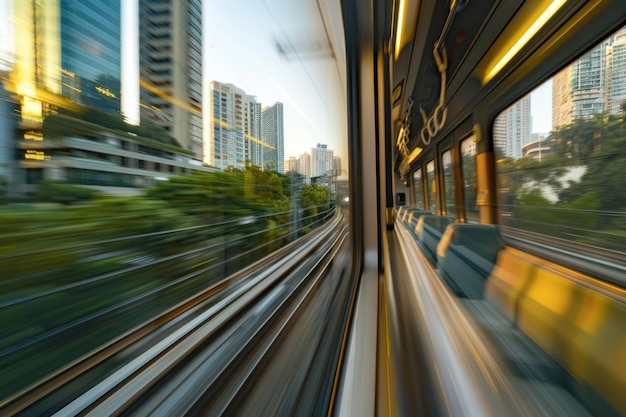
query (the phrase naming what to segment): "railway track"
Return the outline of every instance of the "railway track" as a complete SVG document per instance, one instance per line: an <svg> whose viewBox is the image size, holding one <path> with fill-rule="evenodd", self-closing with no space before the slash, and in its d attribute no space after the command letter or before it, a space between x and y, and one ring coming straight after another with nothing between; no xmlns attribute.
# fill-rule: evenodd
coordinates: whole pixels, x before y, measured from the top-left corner
<svg viewBox="0 0 626 417"><path fill-rule="evenodd" d="M278 413L304 406L320 415L327 415L337 370L354 284L346 278L347 254L346 227L339 217L304 241L288 247L249 269L223 280L167 312L121 337L2 404L0 410L5 415L133 415L238 414L244 410L249 415L271 406ZM313 378L319 388L311 390Z"/></svg>

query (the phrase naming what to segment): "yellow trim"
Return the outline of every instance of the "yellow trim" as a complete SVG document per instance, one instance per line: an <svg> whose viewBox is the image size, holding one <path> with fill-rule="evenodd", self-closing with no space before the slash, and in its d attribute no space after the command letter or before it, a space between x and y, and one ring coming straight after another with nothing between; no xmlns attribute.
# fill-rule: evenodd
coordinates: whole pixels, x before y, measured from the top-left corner
<svg viewBox="0 0 626 417"><path fill-rule="evenodd" d="M395 45L394 53L394 57L397 61L402 45L403 47L403 29L405 22L404 23L406 12L406 0L400 0L399 5L399 11L397 23Z"/></svg>
<svg viewBox="0 0 626 417"><path fill-rule="evenodd" d="M526 29L521 36L517 37L517 40L513 46L503 48L504 54L492 68L488 71L483 80L483 84L485 84L501 71L511 60L532 38L557 12L566 2L566 0L553 0L538 18L527 21L525 25Z"/></svg>

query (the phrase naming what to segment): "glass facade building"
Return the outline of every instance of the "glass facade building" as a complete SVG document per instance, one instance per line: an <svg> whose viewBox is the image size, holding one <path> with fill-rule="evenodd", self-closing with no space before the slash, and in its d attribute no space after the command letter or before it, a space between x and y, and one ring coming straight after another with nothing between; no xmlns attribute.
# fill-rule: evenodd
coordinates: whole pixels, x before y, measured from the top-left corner
<svg viewBox="0 0 626 417"><path fill-rule="evenodd" d="M121 74L120 33L120 0L101 1L91 0L60 0L61 73L63 95L75 102L84 106L110 112L120 112L120 78Z"/></svg>
<svg viewBox="0 0 626 417"><path fill-rule="evenodd" d="M183 147L194 152L198 159L202 153L203 126L202 119L202 4L200 0L183 1L139 0L140 10L140 40L141 108L142 114L166 129Z"/></svg>
<svg viewBox="0 0 626 417"><path fill-rule="evenodd" d="M265 148L264 153L264 161L265 167L272 170L280 173L284 173L284 130L283 103L277 102L271 106L265 107L262 112L263 125L262 132L262 136L263 142L271 146L271 148Z"/></svg>

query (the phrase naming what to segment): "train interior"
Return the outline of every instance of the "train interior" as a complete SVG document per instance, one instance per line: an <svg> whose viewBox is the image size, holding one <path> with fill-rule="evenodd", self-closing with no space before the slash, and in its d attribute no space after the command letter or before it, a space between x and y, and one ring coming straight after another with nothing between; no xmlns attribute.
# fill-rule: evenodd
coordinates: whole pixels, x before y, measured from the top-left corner
<svg viewBox="0 0 626 417"><path fill-rule="evenodd" d="M504 163L530 159L514 155L497 128L520 113L507 113L552 76L552 131L555 138L555 79L591 54L619 37L626 11L621 2L492 1L397 1L392 9L378 2L369 9L344 7L348 55L348 78L353 81L349 103L360 115L349 132L359 137L358 156L350 156L361 171L351 179L363 194L362 207L377 207L378 230L364 229L363 251L378 252L383 276L379 291L377 383L391 388L378 387L375 408L377 413L402 414L409 403L415 414L518 415L619 415L626 412L620 389L625 384L624 352L625 318L623 243L613 247L613 237L583 238L581 217L558 219L524 214L524 192L543 181L529 174L515 190ZM374 179L368 167L378 166L378 190L369 190L365 184ZM383 242L378 250L367 242L368 230ZM444 354L452 345L457 351L459 363ZM562 168L579 164L569 152ZM547 153L540 162L556 164ZM432 366L414 365L418 358ZM558 232L550 229L556 222L562 227ZM418 391L431 379L438 382ZM357 42L360 46L351 56L350 49ZM614 150L611 158L619 158L621 151ZM362 225L371 224L364 212ZM577 189L578 196L593 189ZM548 211L550 207L527 208Z"/></svg>

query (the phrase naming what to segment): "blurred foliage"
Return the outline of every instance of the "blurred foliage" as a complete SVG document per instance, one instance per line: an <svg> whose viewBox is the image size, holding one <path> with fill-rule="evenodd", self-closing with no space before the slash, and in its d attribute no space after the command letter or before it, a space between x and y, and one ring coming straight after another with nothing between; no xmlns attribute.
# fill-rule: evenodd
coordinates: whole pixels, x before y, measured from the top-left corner
<svg viewBox="0 0 626 417"><path fill-rule="evenodd" d="M304 185L301 190L301 203L303 210L303 222L305 226L304 232L310 231L312 226L319 222L323 217L324 213L330 209L330 200L331 196L329 190L325 187L314 183L312 184Z"/></svg>
<svg viewBox="0 0 626 417"><path fill-rule="evenodd" d="M551 150L554 154L559 155L563 160L567 160L570 164L577 165L583 164L600 144L600 132L605 126L603 115L595 115L590 119L576 119L572 123L554 131L548 138Z"/></svg>
<svg viewBox="0 0 626 417"><path fill-rule="evenodd" d="M560 191L562 187L560 180L565 171L557 155L548 155L540 161L531 157L514 158L506 157L502 158L497 161L498 182L501 198L501 203L505 205L513 205L523 194L536 187L546 188L552 191Z"/></svg>
<svg viewBox="0 0 626 417"><path fill-rule="evenodd" d="M256 220L242 224L234 224L229 227L240 235L256 230L265 230L261 236L241 242L240 249L250 248L267 242L271 250L283 244L275 239L287 236L289 229L288 223L290 215L289 178L271 171L263 170L255 165L242 169L231 168L224 171L212 172L196 172L189 175L171 178L167 181L162 181L146 192L149 198L161 200L189 215L197 216L203 223L219 221L227 222L248 217Z"/></svg>
<svg viewBox="0 0 626 417"><path fill-rule="evenodd" d="M84 121L123 132L130 132L142 137L156 140L162 143L172 145L180 148L181 146L175 138L170 135L168 131L151 120L143 117L139 125L131 125L126 123L120 114L107 113L91 108L85 108L78 114L68 112L67 116L78 118Z"/></svg>
<svg viewBox="0 0 626 417"><path fill-rule="evenodd" d="M9 181L7 177L0 176L0 204L6 204L8 201L8 189Z"/></svg>
<svg viewBox="0 0 626 417"><path fill-rule="evenodd" d="M314 210L316 214L317 213L319 206L325 203L328 203L330 199L330 194L327 188L317 184L303 185L301 192L302 206L304 208L314 207L310 210Z"/></svg>
<svg viewBox="0 0 626 417"><path fill-rule="evenodd" d="M256 215L289 210L288 188L289 181L287 177L287 188L283 184L283 176L271 171L263 171L259 167L253 166L242 169L230 169L225 171L209 172L195 172L189 175L173 177L166 181L161 181L154 187L146 191L147 197L167 201L171 206L176 207L189 214L212 218L231 219L248 215Z"/></svg>
<svg viewBox="0 0 626 417"><path fill-rule="evenodd" d="M626 189L623 185L626 180L626 124L621 116L596 115L589 119L577 119L572 123L552 132L545 142L550 146L550 151L540 160L528 157L514 159L501 157L497 163L499 192L501 207L512 216L504 218L505 224L531 231L591 244L626 253ZM570 168L582 168L584 173L577 179L564 180Z"/></svg>
<svg viewBox="0 0 626 417"><path fill-rule="evenodd" d="M98 141L102 140L101 132L108 131L128 138L148 146L172 152L191 154L193 153L181 147L176 140L172 137L162 128L147 119L144 124L143 118L141 126L128 125L118 116L87 109L85 114L75 114L71 113L50 115L45 118L43 125L43 131L45 136L77 136Z"/></svg>
<svg viewBox="0 0 626 417"><path fill-rule="evenodd" d="M252 263L296 237L291 231L291 197L298 193L287 176L253 167L216 172L199 172L162 181L146 191L146 196L126 197L103 196L91 189L55 182L43 182L35 197L37 201L56 204L31 204L0 206L0 269L4 272L0 278L0 352L15 352L0 355L0 377L13 383L0 388L0 399L5 397L192 295L224 277Z"/></svg>
<svg viewBox="0 0 626 417"><path fill-rule="evenodd" d="M38 183L37 191L32 197L33 201L38 202L47 202L64 204L65 205L92 200L101 194L100 192L91 188L55 181L50 181L46 180Z"/></svg>

